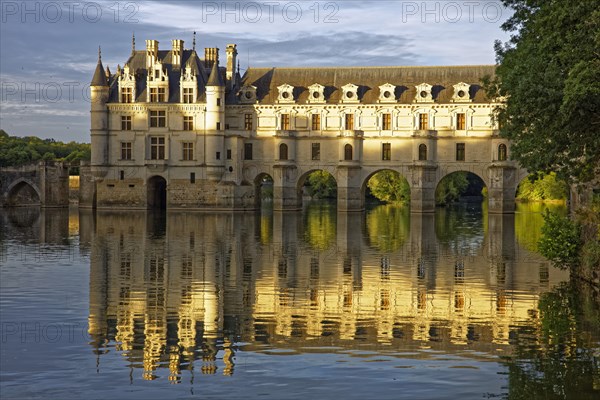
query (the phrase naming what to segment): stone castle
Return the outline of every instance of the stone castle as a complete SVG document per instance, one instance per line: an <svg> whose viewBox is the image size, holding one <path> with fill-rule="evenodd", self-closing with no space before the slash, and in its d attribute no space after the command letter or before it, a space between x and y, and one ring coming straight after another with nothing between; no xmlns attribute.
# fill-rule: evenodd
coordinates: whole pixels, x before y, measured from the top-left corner
<svg viewBox="0 0 600 400"><path fill-rule="evenodd" d="M490 113L500 104L488 99L480 86L481 78L494 73L494 66L386 67L248 68L241 77L235 44L227 45L225 66L220 66L219 48L206 48L202 59L194 49L185 49L183 40L173 40L170 50L160 50L158 40L146 40L146 50L135 50L135 37L129 59L113 73L103 67L100 55L91 84L91 164L83 171L80 205L84 207L142 209L157 207L171 209L250 210L260 206L260 186L267 178L273 180L273 205L275 210L292 210L301 207L303 186L310 172L321 169L332 174L338 186L338 211L363 210L366 184L373 174L382 170L394 170L407 178L411 188L411 211L433 212L435 187L444 176L457 171L467 171L478 175L488 187L490 212L504 213L513 211L517 184L527 173L509 159L508 142L500 136Z"/></svg>

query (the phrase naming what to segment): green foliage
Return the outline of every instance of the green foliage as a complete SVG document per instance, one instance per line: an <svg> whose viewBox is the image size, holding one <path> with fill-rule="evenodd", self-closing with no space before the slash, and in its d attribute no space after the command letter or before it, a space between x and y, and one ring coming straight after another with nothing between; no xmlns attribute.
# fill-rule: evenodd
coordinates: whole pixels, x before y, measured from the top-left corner
<svg viewBox="0 0 600 400"><path fill-rule="evenodd" d="M65 143L49 139L43 139L36 137L22 137L10 136L4 131L0 129L0 166L16 166L42 160L48 161L55 160L63 160L69 162L77 162L81 160L90 160L91 156L91 149L89 144L73 142Z"/></svg>
<svg viewBox="0 0 600 400"><path fill-rule="evenodd" d="M539 252L553 262L558 267L564 269L568 267L573 268L577 266L579 262L579 252L581 248L581 241L580 237L581 231L580 225L567 218L546 210L544 217L544 224L542 227L542 236L538 243Z"/></svg>
<svg viewBox="0 0 600 400"><path fill-rule="evenodd" d="M336 208L331 204L325 204L317 202L308 205L304 214L304 227L305 225L304 238L306 243L314 249L321 250L325 250L329 248L334 244L336 239L337 217Z"/></svg>
<svg viewBox="0 0 600 400"><path fill-rule="evenodd" d="M367 185L372 195L381 201L393 204L405 204L410 202L410 187L406 179L397 172L389 170L376 172L369 180Z"/></svg>
<svg viewBox="0 0 600 400"><path fill-rule="evenodd" d="M534 180L528 179L523 180L519 186L517 192L517 199L524 201L564 200L566 200L568 196L569 190L568 186L564 181L557 179L556 174L552 172Z"/></svg>
<svg viewBox="0 0 600 400"><path fill-rule="evenodd" d="M383 252L391 252L398 251L409 237L410 223L410 213L409 208L391 204L378 205L367 213L366 220L367 236L369 245Z"/></svg>
<svg viewBox="0 0 600 400"><path fill-rule="evenodd" d="M334 178L331 174L327 172L322 170L317 171L313 172L308 176L307 181L309 193L311 197L316 199L337 198L337 186L336 182Z"/></svg>
<svg viewBox="0 0 600 400"><path fill-rule="evenodd" d="M530 171L556 172L560 178L583 182L591 181L600 175L600 141L598 137L600 118L600 60L597 53L600 46L600 8L597 1L587 0L539 1L535 0L504 0L503 4L515 12L501 27L512 35L508 43L497 42L495 47L498 65L495 78L483 81L489 96L501 96L506 99L505 106L497 109L496 118L500 124L502 136L513 140L511 149L512 157Z"/></svg>
<svg viewBox="0 0 600 400"><path fill-rule="evenodd" d="M467 178L468 172L455 172L443 178L438 185L435 192L435 200L437 205L447 205L458 200L461 195L466 192L466 191L469 186L469 181Z"/></svg>

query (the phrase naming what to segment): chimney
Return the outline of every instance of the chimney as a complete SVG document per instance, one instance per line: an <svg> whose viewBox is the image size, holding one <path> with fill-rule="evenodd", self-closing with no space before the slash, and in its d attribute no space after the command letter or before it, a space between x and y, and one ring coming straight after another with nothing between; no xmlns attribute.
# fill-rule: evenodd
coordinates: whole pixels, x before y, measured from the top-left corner
<svg viewBox="0 0 600 400"><path fill-rule="evenodd" d="M237 74L236 73L236 65L237 51L236 44L228 44L226 50L227 62L226 69L226 73L227 89L231 90L237 85L236 78Z"/></svg>
<svg viewBox="0 0 600 400"><path fill-rule="evenodd" d="M179 67L181 66L182 54L184 48L183 46L184 42L183 40L179 40L175 39L177 40L172 40L172 63L173 67Z"/></svg>
<svg viewBox="0 0 600 400"><path fill-rule="evenodd" d="M217 63L218 65L219 57L219 49L217 48L205 48L205 67L209 69L212 69L213 64Z"/></svg>
<svg viewBox="0 0 600 400"><path fill-rule="evenodd" d="M153 66L157 60L158 58L158 48L159 42L155 40L146 40L146 67L149 68Z"/></svg>

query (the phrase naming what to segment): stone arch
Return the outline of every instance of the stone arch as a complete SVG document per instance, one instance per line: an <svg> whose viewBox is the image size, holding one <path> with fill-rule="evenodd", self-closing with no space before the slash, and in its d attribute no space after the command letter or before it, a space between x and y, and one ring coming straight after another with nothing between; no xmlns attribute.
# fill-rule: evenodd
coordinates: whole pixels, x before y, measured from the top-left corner
<svg viewBox="0 0 600 400"><path fill-rule="evenodd" d="M339 185L336 176L335 171L332 171L328 168L314 168L304 172L303 174L299 176L296 182L297 198L298 205L301 206L303 198L303 189L304 185L310 174L314 172L321 171L325 172L332 176L336 184L336 189Z"/></svg>
<svg viewBox="0 0 600 400"><path fill-rule="evenodd" d="M444 173L439 173L435 183L434 190L434 196L437 191L439 186L443 179L455 173L464 172L476 176L483 184L485 188L490 189L490 184L487 182L489 181L487 174L481 174L475 171L462 168L459 167L455 169L453 167L449 170L444 171Z"/></svg>
<svg viewBox="0 0 600 400"><path fill-rule="evenodd" d="M382 168L377 168L370 170L366 176L363 179L360 187L361 203L364 209L366 197L366 191L369 180L376 174L383 171L391 171L397 174L402 177L406 180L411 191L412 191L412 186L411 188L409 176L405 173L403 171L392 168L380 167ZM410 198L410 192L409 195Z"/></svg>
<svg viewBox="0 0 600 400"><path fill-rule="evenodd" d="M13 207L24 206L41 205L42 199L41 192L35 183L26 178L19 178L8 186L5 197L6 199L6 204Z"/></svg>
<svg viewBox="0 0 600 400"><path fill-rule="evenodd" d="M457 172L464 172L471 173L475 175L481 179L484 183L486 187L490 188L490 174L487 168L490 165L488 164L483 165L478 168L474 168L468 169L463 164L457 163L456 165L448 164L443 165L442 168L438 168L437 173L436 179L434 183L434 188L438 188L437 187L442 179L451 174Z"/></svg>
<svg viewBox="0 0 600 400"><path fill-rule="evenodd" d="M159 175L154 175L148 179L147 184L147 204L148 208L153 209L167 209L167 182L165 178Z"/></svg>

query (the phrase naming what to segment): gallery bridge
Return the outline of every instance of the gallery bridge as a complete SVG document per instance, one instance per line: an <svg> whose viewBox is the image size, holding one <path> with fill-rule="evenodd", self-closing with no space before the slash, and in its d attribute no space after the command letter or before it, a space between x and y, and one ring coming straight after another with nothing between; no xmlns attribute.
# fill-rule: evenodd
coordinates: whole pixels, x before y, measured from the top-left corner
<svg viewBox="0 0 600 400"><path fill-rule="evenodd" d="M34 163L17 167L6 167L0 168L0 206L5 207L34 206L49 207L68 207L69 203L69 165L59 162L52 162L42 161L38 163Z"/></svg>

